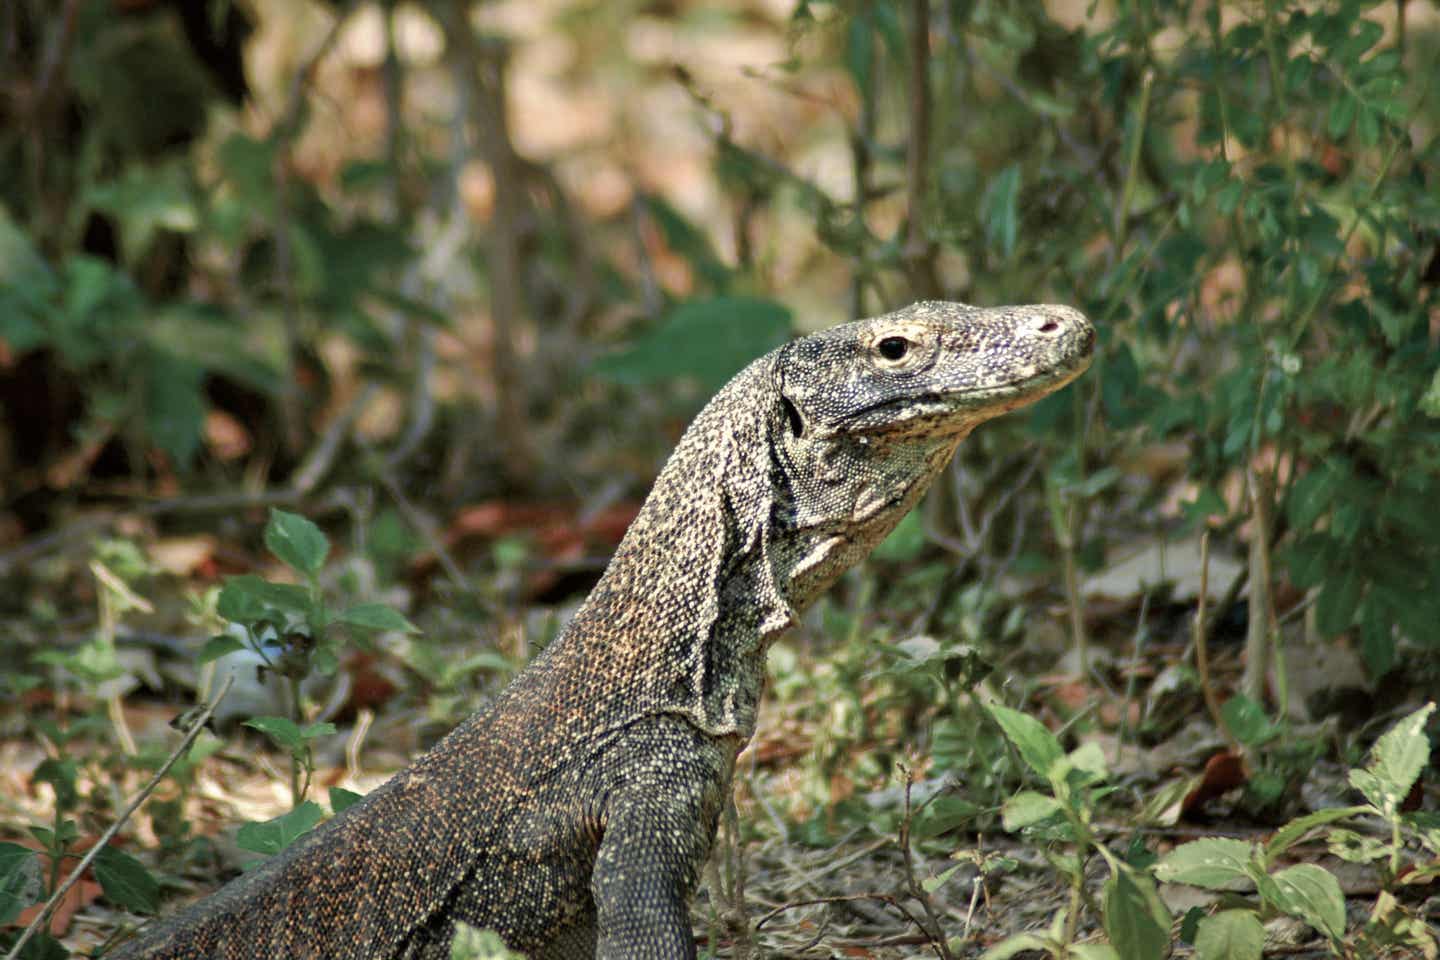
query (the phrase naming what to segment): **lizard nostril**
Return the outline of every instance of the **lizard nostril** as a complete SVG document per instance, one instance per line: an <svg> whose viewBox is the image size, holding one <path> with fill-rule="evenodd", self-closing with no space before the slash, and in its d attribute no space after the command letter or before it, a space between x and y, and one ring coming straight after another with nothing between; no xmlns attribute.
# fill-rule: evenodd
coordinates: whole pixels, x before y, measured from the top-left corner
<svg viewBox="0 0 1440 960"><path fill-rule="evenodd" d="M1053 320L1048 320L1038 328L1040 332L1048 333L1052 333L1059 329L1059 324Z"/></svg>

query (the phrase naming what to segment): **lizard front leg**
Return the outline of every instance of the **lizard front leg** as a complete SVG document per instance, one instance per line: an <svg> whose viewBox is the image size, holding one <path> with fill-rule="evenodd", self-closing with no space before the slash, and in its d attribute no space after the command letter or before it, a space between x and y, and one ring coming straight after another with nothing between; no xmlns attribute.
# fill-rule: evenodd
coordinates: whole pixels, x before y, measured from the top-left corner
<svg viewBox="0 0 1440 960"><path fill-rule="evenodd" d="M714 839L719 814L728 791L733 752L682 721L666 718L651 720L635 739L643 741L645 761L625 771L607 800L604 827L590 883L597 912L597 960L672 960L697 956L687 907Z"/></svg>

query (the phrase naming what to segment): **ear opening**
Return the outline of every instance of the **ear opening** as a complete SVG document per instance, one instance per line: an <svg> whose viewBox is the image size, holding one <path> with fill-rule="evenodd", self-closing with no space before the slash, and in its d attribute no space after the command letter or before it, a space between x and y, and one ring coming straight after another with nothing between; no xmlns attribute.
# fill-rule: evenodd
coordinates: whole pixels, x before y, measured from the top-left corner
<svg viewBox="0 0 1440 960"><path fill-rule="evenodd" d="M781 394L780 401L790 429L794 437L799 438L804 435L805 424L797 408L789 398Z"/></svg>

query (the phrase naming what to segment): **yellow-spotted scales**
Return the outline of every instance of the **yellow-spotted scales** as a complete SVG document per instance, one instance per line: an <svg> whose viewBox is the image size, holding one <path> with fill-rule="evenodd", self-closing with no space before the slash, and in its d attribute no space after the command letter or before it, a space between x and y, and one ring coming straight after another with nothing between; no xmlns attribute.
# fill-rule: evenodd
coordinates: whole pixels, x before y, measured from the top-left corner
<svg viewBox="0 0 1440 960"><path fill-rule="evenodd" d="M1092 324L1077 310L1052 304L982 309L957 303L925 302L792 341L750 364L710 401L684 435L600 581L567 628L495 700L369 796L272 859L118 950L118 958L446 958L457 921L498 932L513 949L535 958L687 958L696 956L687 907L730 789L735 757L753 733L768 647L842 572L866 556L909 511L975 425L1056 391L1088 367L1095 339Z"/></svg>

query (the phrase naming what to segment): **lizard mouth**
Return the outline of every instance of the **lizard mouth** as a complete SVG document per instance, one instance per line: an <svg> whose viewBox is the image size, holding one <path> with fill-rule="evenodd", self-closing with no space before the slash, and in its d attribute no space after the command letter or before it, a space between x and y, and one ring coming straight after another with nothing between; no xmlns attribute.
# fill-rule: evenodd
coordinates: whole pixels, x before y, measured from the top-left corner
<svg viewBox="0 0 1440 960"><path fill-rule="evenodd" d="M966 433L979 423L1036 401L1068 385L1089 367L1092 360L1093 333L1075 354L1053 368L1005 383L949 389L940 388L913 395L888 399L857 410L845 416L837 425L846 432L862 433L910 432L919 428L930 434Z"/></svg>

